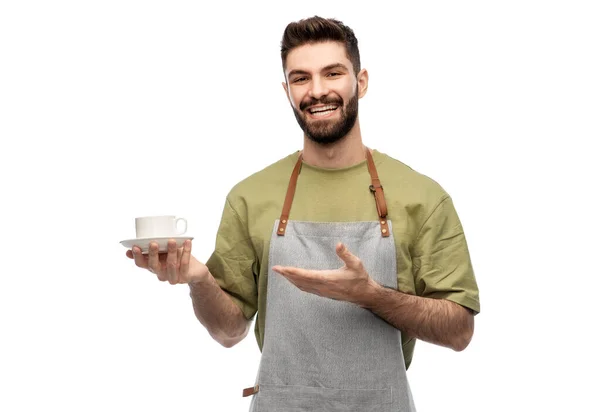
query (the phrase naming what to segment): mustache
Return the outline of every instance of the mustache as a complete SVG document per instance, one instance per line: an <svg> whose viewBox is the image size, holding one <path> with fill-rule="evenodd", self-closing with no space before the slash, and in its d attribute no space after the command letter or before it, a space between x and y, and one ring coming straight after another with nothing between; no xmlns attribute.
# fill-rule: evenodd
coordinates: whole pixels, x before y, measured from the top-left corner
<svg viewBox="0 0 600 412"><path fill-rule="evenodd" d="M300 110L302 111L309 107L313 105L320 104L335 104L341 106L343 105L343 101L341 99L329 97L323 97L319 99L312 98L309 100L301 102L300 106Z"/></svg>

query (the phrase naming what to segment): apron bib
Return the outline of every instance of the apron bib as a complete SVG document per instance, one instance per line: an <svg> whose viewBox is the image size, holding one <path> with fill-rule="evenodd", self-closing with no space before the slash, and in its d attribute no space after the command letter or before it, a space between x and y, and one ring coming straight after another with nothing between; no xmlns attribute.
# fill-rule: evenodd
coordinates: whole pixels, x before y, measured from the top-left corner
<svg viewBox="0 0 600 412"><path fill-rule="evenodd" d="M335 253L336 242L343 242L353 254L359 257L372 279L385 286L397 289L396 251L383 193L371 154L367 148L367 161L373 184L369 187L375 196L379 220L364 222L309 222L288 220L302 160L301 154L292 174L281 218L274 225L270 244L264 343L255 386L244 390L244 396L253 395L249 412L411 412L415 410L405 368L400 331L369 311L351 303L333 300L302 291L282 276L270 270L276 265L322 270L339 268L344 264Z"/></svg>

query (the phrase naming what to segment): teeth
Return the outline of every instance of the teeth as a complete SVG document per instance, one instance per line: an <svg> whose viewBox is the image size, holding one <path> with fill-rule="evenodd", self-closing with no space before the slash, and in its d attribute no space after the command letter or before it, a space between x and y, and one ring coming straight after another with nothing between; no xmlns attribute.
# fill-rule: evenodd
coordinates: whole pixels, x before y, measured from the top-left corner
<svg viewBox="0 0 600 412"><path fill-rule="evenodd" d="M317 112L313 113L312 116L317 117L324 117L334 111L332 110L326 110L328 111Z"/></svg>
<svg viewBox="0 0 600 412"><path fill-rule="evenodd" d="M326 105L328 106L324 106L316 108L309 109L310 113L312 114L331 110L335 110L337 107L337 105Z"/></svg>

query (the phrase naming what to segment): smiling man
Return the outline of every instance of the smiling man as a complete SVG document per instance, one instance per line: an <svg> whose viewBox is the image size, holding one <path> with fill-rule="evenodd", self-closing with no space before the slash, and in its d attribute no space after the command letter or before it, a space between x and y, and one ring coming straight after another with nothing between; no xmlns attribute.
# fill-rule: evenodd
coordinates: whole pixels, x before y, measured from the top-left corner
<svg viewBox="0 0 600 412"><path fill-rule="evenodd" d="M306 137L316 143L331 145L348 135L355 125L358 115L358 102L359 94L357 78L345 54L345 49L336 43L328 43L309 44L299 47L288 56L289 67L298 67L291 70L286 74L287 82L283 83L287 95L293 108L295 116ZM314 73L306 68L320 64L326 60L339 61L322 67L316 67ZM366 86L367 75L365 70L361 78Z"/></svg>
<svg viewBox="0 0 600 412"><path fill-rule="evenodd" d="M243 391L244 396L252 396L251 412L312 411L414 411L415 407L406 375L417 339L461 351L471 342L475 316L479 311L479 294L463 229L449 194L436 182L386 154L363 145L358 114L358 101L367 93L368 73L361 66L357 40L352 30L337 20L314 17L287 25L280 45L284 76L283 88L304 135L302 148L238 183L227 196L213 254L205 265L192 256L190 240L179 251L172 240L167 254L160 254L154 242L147 257L137 247L127 253L138 265L155 273L160 281L189 284L195 314L214 339L229 348L244 338L256 313L255 335L262 354L255 384Z"/></svg>

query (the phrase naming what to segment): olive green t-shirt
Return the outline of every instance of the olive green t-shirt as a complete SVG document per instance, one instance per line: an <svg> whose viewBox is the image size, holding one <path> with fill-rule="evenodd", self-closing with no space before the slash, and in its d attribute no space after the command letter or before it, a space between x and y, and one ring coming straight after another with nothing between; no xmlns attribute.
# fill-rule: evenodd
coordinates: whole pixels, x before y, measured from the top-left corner
<svg viewBox="0 0 600 412"><path fill-rule="evenodd" d="M419 296L450 300L471 309L476 313L480 311L478 290L462 226L450 197L438 183L388 155L374 149L373 158L383 187L396 248L399 291ZM240 308L247 319L251 319L258 312L255 324L255 335L261 352L264 338L270 239L275 221L280 217L291 173L300 152L295 152L245 179L233 187L227 196L216 240L216 247L206 264L220 286ZM327 222L376 221L378 217L374 197L369 188L371 178L365 161L343 169L322 169L303 163L289 219L302 221ZM415 343L414 339L403 336L403 346L406 368L411 364Z"/></svg>

